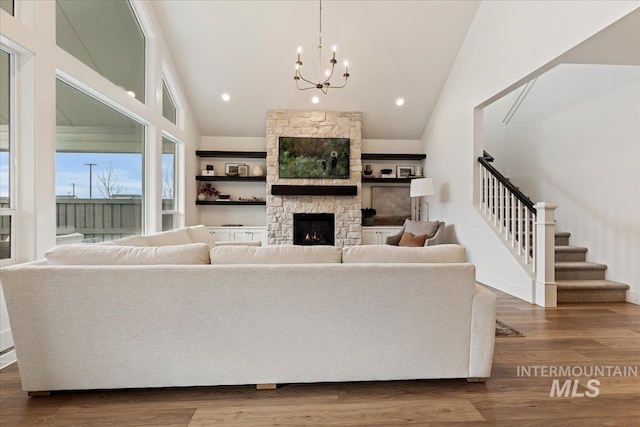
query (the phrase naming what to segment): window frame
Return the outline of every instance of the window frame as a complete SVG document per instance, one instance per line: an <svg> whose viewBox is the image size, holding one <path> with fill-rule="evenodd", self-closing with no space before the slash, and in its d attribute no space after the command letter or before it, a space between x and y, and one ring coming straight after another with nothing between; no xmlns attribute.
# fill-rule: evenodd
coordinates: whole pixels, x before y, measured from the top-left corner
<svg viewBox="0 0 640 427"><path fill-rule="evenodd" d="M164 120L180 129L184 129L184 105L182 102L176 85L167 63L163 60L162 67L162 89L165 85L176 111L176 119L175 123L166 118L162 113L163 107L162 102L159 110Z"/></svg>
<svg viewBox="0 0 640 427"><path fill-rule="evenodd" d="M68 85L72 88L119 113L144 127L141 133L143 137L141 151L141 167L142 171L141 178L141 227L140 231L141 235L147 234L146 222L147 196L146 187L147 177L147 169L146 164L149 135L149 129L152 129L154 125L139 115L128 109L113 99L103 94L88 84L59 69L56 69L55 79L60 81ZM55 151L57 154L57 146Z"/></svg>
<svg viewBox="0 0 640 427"><path fill-rule="evenodd" d="M163 215L173 215L173 229L181 227L183 225L182 204L182 195L180 174L182 170L181 165L183 143L177 138L165 131L162 131L161 145L163 145L165 139L174 144L173 175L174 179L173 180L174 189L173 194L173 209L169 210L165 210L161 208L161 225ZM162 193L163 187L161 184L160 189L161 194L160 196L162 204ZM161 147L161 157L164 153ZM160 163L162 166L162 159Z"/></svg>
<svg viewBox="0 0 640 427"><path fill-rule="evenodd" d="M10 249L11 257L0 260L0 267L11 265L17 262L16 252L17 235L16 237L17 223L17 208L18 204L17 193L17 171L16 116L16 63L17 57L15 52L4 44L0 44L0 50L9 55L9 119L8 128L9 139L8 143L9 147L9 186L8 190L9 200L9 206L6 208L0 208L0 216L9 216L11 224L10 227Z"/></svg>

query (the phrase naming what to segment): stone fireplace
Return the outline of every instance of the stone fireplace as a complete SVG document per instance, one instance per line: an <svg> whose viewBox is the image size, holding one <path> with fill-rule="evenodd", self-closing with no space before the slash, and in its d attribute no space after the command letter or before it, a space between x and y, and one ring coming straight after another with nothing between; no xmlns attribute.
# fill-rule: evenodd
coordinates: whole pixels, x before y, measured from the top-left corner
<svg viewBox="0 0 640 427"><path fill-rule="evenodd" d="M294 243L294 214L310 214L329 213L334 215L334 227L335 245L339 247L351 245L359 245L361 241L361 132L362 112L345 112L290 110L268 110L266 123L267 165L266 203L267 207L267 239L269 245ZM350 138L350 177L346 179L280 179L278 172L278 140L280 136L327 138ZM346 195L335 195L341 192L330 192L319 195L304 194L300 195L274 195L271 190L273 185L284 186L293 186L356 187L356 194L345 192Z"/></svg>
<svg viewBox="0 0 640 427"><path fill-rule="evenodd" d="M293 243L296 245L335 245L335 215L332 213L293 213L293 220L294 227L293 236Z"/></svg>

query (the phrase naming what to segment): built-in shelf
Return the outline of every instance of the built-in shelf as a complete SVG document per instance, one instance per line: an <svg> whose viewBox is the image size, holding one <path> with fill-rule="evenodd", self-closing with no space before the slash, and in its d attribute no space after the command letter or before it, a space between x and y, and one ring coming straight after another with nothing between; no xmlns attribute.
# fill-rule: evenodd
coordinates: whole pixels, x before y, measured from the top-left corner
<svg viewBox="0 0 640 427"><path fill-rule="evenodd" d="M227 205L225 206L232 205L239 205L246 206L251 205L258 206L262 206L266 205L266 201L196 201L196 205L211 205L220 206Z"/></svg>
<svg viewBox="0 0 640 427"><path fill-rule="evenodd" d="M235 182L241 181L262 182L266 182L266 176L249 176L245 177L235 176L217 176L197 175L196 178L197 181L237 181Z"/></svg>
<svg viewBox="0 0 640 427"><path fill-rule="evenodd" d="M197 150L196 155L200 157L209 157L240 158L266 158L266 151L225 151L203 150Z"/></svg>
<svg viewBox="0 0 640 427"><path fill-rule="evenodd" d="M405 178L389 178L371 177L367 177L363 176L362 178L362 182L366 182L387 183L410 183L413 179L418 178L422 178L417 176Z"/></svg>
<svg viewBox="0 0 640 427"><path fill-rule="evenodd" d="M411 154L373 153L361 153L361 160L412 160L416 161L426 159L426 154Z"/></svg>

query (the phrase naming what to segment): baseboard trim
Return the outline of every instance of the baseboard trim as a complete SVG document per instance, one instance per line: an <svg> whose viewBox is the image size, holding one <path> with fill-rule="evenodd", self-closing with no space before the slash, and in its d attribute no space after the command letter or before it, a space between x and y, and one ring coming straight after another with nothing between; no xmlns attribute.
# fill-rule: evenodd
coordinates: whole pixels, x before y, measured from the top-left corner
<svg viewBox="0 0 640 427"><path fill-rule="evenodd" d="M0 370L16 362L17 362L16 351L13 349L1 355L0 356Z"/></svg>
<svg viewBox="0 0 640 427"><path fill-rule="evenodd" d="M494 288L528 302L532 303L533 296L532 293L533 285L532 283L528 289L516 283L510 282L483 272L477 271L476 274L476 281L482 284Z"/></svg>
<svg viewBox="0 0 640 427"><path fill-rule="evenodd" d="M632 290L627 290L626 295L626 301L633 304L640 305L640 292L630 291Z"/></svg>

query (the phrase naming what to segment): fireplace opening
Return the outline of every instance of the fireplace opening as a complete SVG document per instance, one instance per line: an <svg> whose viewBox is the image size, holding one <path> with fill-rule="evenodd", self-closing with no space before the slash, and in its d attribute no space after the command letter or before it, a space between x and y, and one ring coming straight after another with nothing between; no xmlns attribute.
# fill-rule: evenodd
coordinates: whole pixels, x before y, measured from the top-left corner
<svg viewBox="0 0 640 427"><path fill-rule="evenodd" d="M294 236L293 243L296 245L335 245L335 222L333 213L327 213L313 214L301 213L293 215L294 229Z"/></svg>

